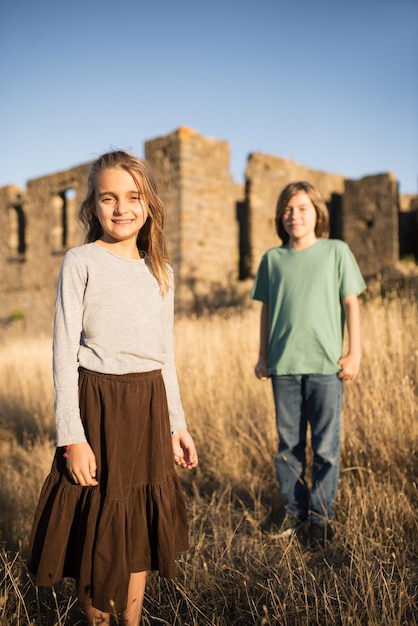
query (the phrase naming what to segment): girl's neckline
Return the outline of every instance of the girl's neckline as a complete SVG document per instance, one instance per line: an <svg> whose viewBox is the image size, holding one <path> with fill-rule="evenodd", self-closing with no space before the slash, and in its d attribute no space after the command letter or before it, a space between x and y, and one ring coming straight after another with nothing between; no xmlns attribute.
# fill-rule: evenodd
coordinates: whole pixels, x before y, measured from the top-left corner
<svg viewBox="0 0 418 626"><path fill-rule="evenodd" d="M97 244L97 242L91 242L90 246L91 245L96 247L94 248L101 250L106 253L118 259L122 260L136 263L140 262L144 262L147 255L145 251L139 250L140 258L130 258L116 253L104 246Z"/></svg>

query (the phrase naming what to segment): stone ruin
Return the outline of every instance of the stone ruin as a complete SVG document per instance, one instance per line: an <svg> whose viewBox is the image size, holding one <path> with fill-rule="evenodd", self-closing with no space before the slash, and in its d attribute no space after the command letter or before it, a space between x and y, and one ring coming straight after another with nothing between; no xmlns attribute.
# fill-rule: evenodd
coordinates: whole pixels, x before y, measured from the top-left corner
<svg viewBox="0 0 418 626"><path fill-rule="evenodd" d="M176 310L199 312L248 300L250 285L264 251L280 244L274 224L276 202L281 189L292 180L308 180L319 188L328 206L330 214L331 237L343 239L351 246L366 280L376 279L388 268L396 267L401 257L418 258L418 196L399 196L396 176L389 172L352 180L340 175L310 169L290 160L259 153L249 154L243 185L234 181L230 172L229 143L205 137L184 126L173 132L145 143L145 157L154 170L167 214L167 231L176 279ZM77 220L79 204L84 197L90 162L67 170L28 181L26 191L12 185L0 187L0 208L5 218L0 235L0 258L3 269L0 280L0 323L3 337L23 332L34 334L51 332L56 283L63 255L67 249L84 243L84 235Z"/></svg>

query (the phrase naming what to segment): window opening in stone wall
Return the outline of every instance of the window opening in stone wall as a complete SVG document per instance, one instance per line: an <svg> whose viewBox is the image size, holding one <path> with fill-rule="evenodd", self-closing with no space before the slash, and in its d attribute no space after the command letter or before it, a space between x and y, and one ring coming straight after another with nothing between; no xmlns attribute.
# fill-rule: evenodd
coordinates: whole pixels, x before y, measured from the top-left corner
<svg viewBox="0 0 418 626"><path fill-rule="evenodd" d="M25 227L25 215L21 205L12 205L9 209L9 224L10 228L9 235L9 248L12 255L16 256L21 256L25 254L26 250Z"/></svg>
<svg viewBox="0 0 418 626"><path fill-rule="evenodd" d="M66 250L69 246L68 236L69 232L69 220L71 213L71 211L75 205L76 190L72 188L68 188L61 192L54 195L52 199L52 208L54 216L54 226L52 231L53 245L54 250Z"/></svg>
<svg viewBox="0 0 418 626"><path fill-rule="evenodd" d="M327 203L326 202L329 214L329 234L330 238L335 239L343 239L342 224L342 194L332 193Z"/></svg>
<svg viewBox="0 0 418 626"><path fill-rule="evenodd" d="M238 201L236 204L236 217L238 222L239 238L239 265L238 272L239 280L244 280L251 277L252 256L251 252L249 215L248 206L246 201Z"/></svg>

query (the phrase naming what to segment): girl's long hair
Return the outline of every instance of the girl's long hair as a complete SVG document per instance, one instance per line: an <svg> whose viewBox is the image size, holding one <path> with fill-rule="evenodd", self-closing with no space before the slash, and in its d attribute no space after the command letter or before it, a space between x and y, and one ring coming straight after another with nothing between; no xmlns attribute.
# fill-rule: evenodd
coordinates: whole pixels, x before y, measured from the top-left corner
<svg viewBox="0 0 418 626"><path fill-rule="evenodd" d="M94 242L103 235L103 229L95 213L96 199L96 181L97 175L104 170L120 168L128 172L134 180L140 195L145 201L148 209L148 216L138 235L137 242L138 249L147 253L154 274L160 285L161 293L165 296L170 286L170 272L169 268L170 260L167 245L163 231L165 220L165 213L162 201L158 195L156 180L148 164L143 160L124 151L113 151L104 154L94 161L90 169L88 180L88 188L86 196L80 207L79 218L86 230L86 243Z"/></svg>
<svg viewBox="0 0 418 626"><path fill-rule="evenodd" d="M284 227L283 222L283 214L291 198L299 192L305 192L310 199L315 209L317 218L315 228L315 234L317 238L327 238L329 235L329 215L327 207L323 198L319 191L310 183L306 181L297 181L288 184L282 191L278 199L276 210L276 229L277 233L284 244L289 243L289 236Z"/></svg>

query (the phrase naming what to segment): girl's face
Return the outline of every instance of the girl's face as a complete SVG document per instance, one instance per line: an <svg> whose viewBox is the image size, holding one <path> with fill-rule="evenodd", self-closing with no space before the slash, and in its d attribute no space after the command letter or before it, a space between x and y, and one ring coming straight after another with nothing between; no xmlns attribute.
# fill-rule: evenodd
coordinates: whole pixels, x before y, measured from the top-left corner
<svg viewBox="0 0 418 626"><path fill-rule="evenodd" d="M128 172L121 168L104 170L96 175L96 198L95 209L96 215L103 229L102 241L106 243L129 242L136 242L137 236L147 219L148 211L145 199L141 196L134 179Z"/></svg>
<svg viewBox="0 0 418 626"><path fill-rule="evenodd" d="M285 208L282 215L282 220L284 228L289 236L289 243L291 247L300 248L307 247L316 241L315 228L317 220L317 216L315 208L308 195L305 192L301 191L292 196Z"/></svg>

